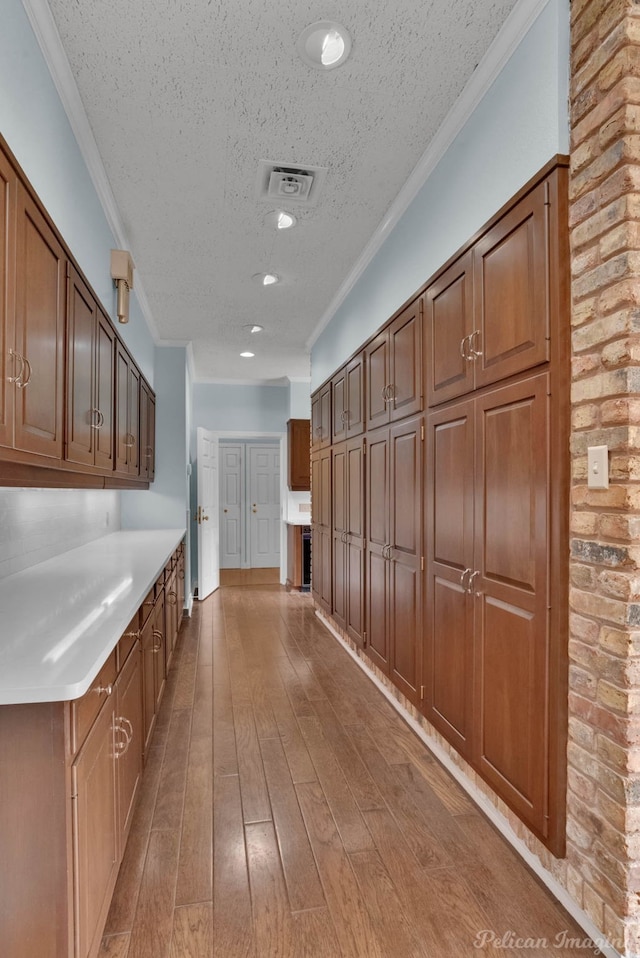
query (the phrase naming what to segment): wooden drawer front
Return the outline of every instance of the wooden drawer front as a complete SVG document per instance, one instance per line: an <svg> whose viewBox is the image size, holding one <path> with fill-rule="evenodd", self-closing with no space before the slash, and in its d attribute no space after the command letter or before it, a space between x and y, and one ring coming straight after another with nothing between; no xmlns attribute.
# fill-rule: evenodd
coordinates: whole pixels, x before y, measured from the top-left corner
<svg viewBox="0 0 640 958"><path fill-rule="evenodd" d="M82 698L72 702L72 750L74 755L82 745L108 694L108 689L113 689L117 674L116 650L114 649L93 682L91 687Z"/></svg>
<svg viewBox="0 0 640 958"><path fill-rule="evenodd" d="M128 656L135 643L140 636L140 618L142 610L140 608L131 621L122 636L117 647L117 670L119 674Z"/></svg>

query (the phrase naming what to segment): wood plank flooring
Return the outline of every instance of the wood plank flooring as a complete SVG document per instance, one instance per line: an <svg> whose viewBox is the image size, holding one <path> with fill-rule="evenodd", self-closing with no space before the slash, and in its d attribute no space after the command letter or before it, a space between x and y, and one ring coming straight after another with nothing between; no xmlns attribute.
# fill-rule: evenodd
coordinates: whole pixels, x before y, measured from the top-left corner
<svg viewBox="0 0 640 958"><path fill-rule="evenodd" d="M310 597L243 577L242 585L225 585L195 610L184 626L167 687L132 829L101 946L101 958L449 958L501 954L519 938L518 955L593 955L591 947L558 948L559 936L582 940L586 937L513 852L314 615Z"/></svg>

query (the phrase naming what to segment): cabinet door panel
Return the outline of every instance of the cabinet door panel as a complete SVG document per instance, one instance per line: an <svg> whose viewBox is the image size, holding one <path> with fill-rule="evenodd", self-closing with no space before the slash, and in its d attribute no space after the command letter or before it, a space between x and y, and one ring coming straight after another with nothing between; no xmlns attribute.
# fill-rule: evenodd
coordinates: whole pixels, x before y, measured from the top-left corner
<svg viewBox="0 0 640 958"><path fill-rule="evenodd" d="M389 331L391 396L390 411L390 420L397 420L421 411L423 403L422 390L422 323L423 301L421 296L406 309L391 323Z"/></svg>
<svg viewBox="0 0 640 958"><path fill-rule="evenodd" d="M546 792L548 757L547 722L548 594L547 571L548 378L545 374L493 391L477 400L476 447L476 567L481 573L474 585L477 621L476 695L480 729L478 764L484 776L525 819L543 834L546 824Z"/></svg>
<svg viewBox="0 0 640 958"><path fill-rule="evenodd" d="M427 606L429 619L428 628L429 636L426 690L429 719L442 734L466 757L470 754L472 691L473 631L472 606L460 583L458 575L430 574Z"/></svg>
<svg viewBox="0 0 640 958"><path fill-rule="evenodd" d="M338 442L344 439L346 435L346 382L345 371L343 368L337 375L333 377L331 386L332 394L331 398L332 418L332 438L333 442Z"/></svg>
<svg viewBox="0 0 640 958"><path fill-rule="evenodd" d="M364 414L365 410L364 395L364 357L361 352L346 366L346 401L347 405L346 412L346 436L350 438L361 434L364 429Z"/></svg>
<svg viewBox="0 0 640 958"><path fill-rule="evenodd" d="M476 329L480 330L480 356L476 361L476 386L483 386L532 367L549 359L549 311L547 269L548 226L545 199L547 186L544 182L522 200L490 230L474 247L474 262Z"/></svg>
<svg viewBox="0 0 640 958"><path fill-rule="evenodd" d="M418 702L422 629L422 571L421 567L423 526L422 437L423 419L419 417L393 427L390 432L390 576L390 611L391 667L394 680L407 697L414 703Z"/></svg>
<svg viewBox="0 0 640 958"><path fill-rule="evenodd" d="M368 548L367 575L368 588L367 595L367 653L384 673L389 674L388 608L389 598L389 564L387 559L382 556L380 549L375 546Z"/></svg>
<svg viewBox="0 0 640 958"><path fill-rule="evenodd" d="M425 295L426 305L427 346L426 359L428 405L432 406L449 399L466 394L473 389L473 362L464 359L464 355L470 356L468 342L463 342L473 331L473 311L472 254L467 253L449 267L427 290Z"/></svg>
<svg viewBox="0 0 640 958"><path fill-rule="evenodd" d="M16 260L16 349L27 361L28 367L25 373L25 387L15 391L15 445L18 449L61 460L63 455L63 422L66 267L66 255L48 223L24 188L19 183L18 190Z"/></svg>
<svg viewBox="0 0 640 958"><path fill-rule="evenodd" d="M102 469L112 470L114 462L114 385L115 363L115 334L109 320L99 311L97 331L95 388L95 399L96 407L99 412L99 428L95 430L95 463Z"/></svg>
<svg viewBox="0 0 640 958"><path fill-rule="evenodd" d="M389 633L388 616L389 594L389 561L387 554L390 543L389 513L390 481L389 454L389 429L383 429L369 435L366 462L366 492L367 538L366 579L368 588L366 594L367 652L381 669L389 674Z"/></svg>
<svg viewBox="0 0 640 958"><path fill-rule="evenodd" d="M357 643L362 644L364 628L364 590L365 586L364 565L365 502L364 495L364 442L361 438L348 442L347 447L347 603L347 632Z"/></svg>
<svg viewBox="0 0 640 958"><path fill-rule="evenodd" d="M135 476L139 475L140 425L139 421L140 409L140 375L136 366L132 362L129 367L128 384L128 430L129 434L128 443L128 474Z"/></svg>
<svg viewBox="0 0 640 958"><path fill-rule="evenodd" d="M115 467L116 471L123 473L128 473L129 457L128 451L129 447L128 431L129 413L129 360L127 355L118 344L116 352L116 364L115 387L116 391L115 404L116 415L115 430L115 448L116 452Z"/></svg>
<svg viewBox="0 0 640 958"><path fill-rule="evenodd" d="M312 395L311 404L311 446L312 450L319 449L322 441L322 408L320 390Z"/></svg>
<svg viewBox="0 0 640 958"><path fill-rule="evenodd" d="M369 343L365 349L366 365L366 380L365 385L367 430L388 422L390 417L388 394L390 383L389 343L388 330L385 330Z"/></svg>
<svg viewBox="0 0 640 958"><path fill-rule="evenodd" d="M13 417L16 386L9 382L9 377L15 377L19 371L17 359L9 354L9 348L14 349L15 273L15 253L16 203L17 177L4 154L0 150L0 355L2 362L0 381L0 445L13 446Z"/></svg>
<svg viewBox="0 0 640 958"><path fill-rule="evenodd" d="M114 714L112 702L107 700L72 768L72 782L75 796L74 803L73 841L74 845L74 888L77 905L76 920L76 954L83 956L96 952L117 874L119 859L117 816L116 769L114 757L113 722Z"/></svg>
<svg viewBox="0 0 640 958"><path fill-rule="evenodd" d="M94 465L94 444L99 420L95 405L95 365L98 304L74 268L70 268L68 285L67 326L67 413L65 458L70 462Z"/></svg>
<svg viewBox="0 0 640 958"><path fill-rule="evenodd" d="M133 812L142 770L143 743L142 696L142 678L140 645L136 642L117 680L116 754L118 777L119 831L121 856L124 852L124 846L130 830Z"/></svg>
<svg viewBox="0 0 640 958"><path fill-rule="evenodd" d="M320 507L319 520L322 527L329 532L332 527L332 476L331 472L332 462L330 449L322 453L320 459Z"/></svg>
<svg viewBox="0 0 640 958"><path fill-rule="evenodd" d="M427 542L427 569L424 678L427 716L434 725L463 755L470 757L472 728L473 666L473 601L464 591L473 567L474 499L474 403L469 401L429 415L427 426L427 490L425 531Z"/></svg>
<svg viewBox="0 0 640 958"><path fill-rule="evenodd" d="M346 445L342 443L332 449L332 470L333 474L332 491L333 517L332 533L333 547L333 591L332 595L333 605L333 616L342 628L346 627L347 610L346 606L347 596L347 587L346 544L345 539L348 521L347 514L347 464Z"/></svg>

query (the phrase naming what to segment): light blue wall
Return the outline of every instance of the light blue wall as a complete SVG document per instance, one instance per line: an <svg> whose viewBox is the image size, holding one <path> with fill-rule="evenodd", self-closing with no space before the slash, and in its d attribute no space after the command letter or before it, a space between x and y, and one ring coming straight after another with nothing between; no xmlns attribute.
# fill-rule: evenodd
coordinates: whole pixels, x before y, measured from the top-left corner
<svg viewBox="0 0 640 958"><path fill-rule="evenodd" d="M195 459L195 431L198 426L209 430L242 433L286 432L286 423L289 417L289 391L286 386L252 385L234 385L195 383L193 389L192 438L191 455Z"/></svg>
<svg viewBox="0 0 640 958"><path fill-rule="evenodd" d="M311 417L310 382L291 382L289 390L289 418L306 419Z"/></svg>
<svg viewBox="0 0 640 958"><path fill-rule="evenodd" d="M115 320L115 294L110 274L110 249L118 246L109 227L88 171L47 67L20 0L3 0L0 36L0 131L41 199L107 312ZM154 343L136 300L134 287L129 325L117 327L150 384L154 385Z"/></svg>
<svg viewBox="0 0 640 958"><path fill-rule="evenodd" d="M188 447L187 375L185 349L181 347L161 347L156 350L156 478L148 491L122 491L121 496L121 519L123 528L178 528L187 526L188 488L186 451Z"/></svg>
<svg viewBox="0 0 640 958"><path fill-rule="evenodd" d="M567 103L569 60L569 0L550 0L545 7L414 200L312 348L312 390L322 383L379 327L530 178L555 154L569 152Z"/></svg>

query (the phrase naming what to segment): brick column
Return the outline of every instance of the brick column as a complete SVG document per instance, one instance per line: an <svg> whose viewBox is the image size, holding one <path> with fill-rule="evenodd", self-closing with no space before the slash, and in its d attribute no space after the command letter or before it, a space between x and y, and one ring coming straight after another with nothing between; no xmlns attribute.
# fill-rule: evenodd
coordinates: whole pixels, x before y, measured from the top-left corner
<svg viewBox="0 0 640 958"><path fill-rule="evenodd" d="M640 955L640 0L572 0L570 231L572 271L572 474L567 859L567 885L578 902L621 952ZM587 489L586 447L603 444L609 447L611 486L606 492Z"/></svg>

